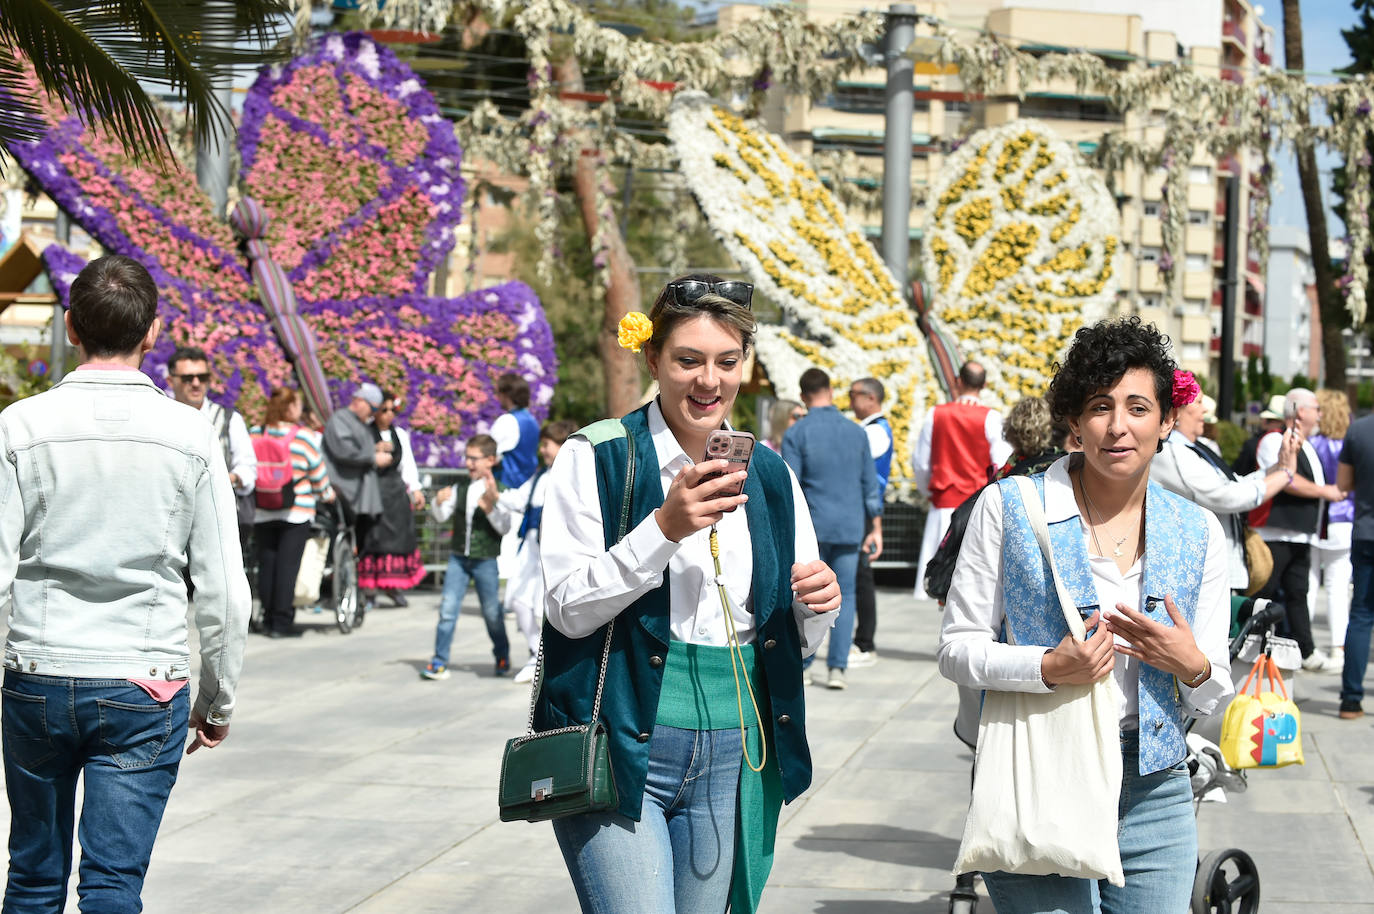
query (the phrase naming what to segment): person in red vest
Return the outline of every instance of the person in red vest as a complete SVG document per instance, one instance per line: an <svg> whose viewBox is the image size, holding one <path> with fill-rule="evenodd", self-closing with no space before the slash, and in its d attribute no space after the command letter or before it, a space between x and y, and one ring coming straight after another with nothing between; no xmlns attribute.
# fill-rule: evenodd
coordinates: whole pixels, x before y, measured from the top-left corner
<svg viewBox="0 0 1374 914"><path fill-rule="evenodd" d="M954 509L989 482L989 468L1002 466L1012 454L1012 447L1003 439L1001 414L980 403L979 396L986 381L986 372L980 364L969 360L962 365L955 386L956 399L929 410L922 426L913 458L913 467L917 486L930 500L932 506L926 521L916 573L915 598L927 599L923 580L926 565L937 549L947 529Z"/></svg>

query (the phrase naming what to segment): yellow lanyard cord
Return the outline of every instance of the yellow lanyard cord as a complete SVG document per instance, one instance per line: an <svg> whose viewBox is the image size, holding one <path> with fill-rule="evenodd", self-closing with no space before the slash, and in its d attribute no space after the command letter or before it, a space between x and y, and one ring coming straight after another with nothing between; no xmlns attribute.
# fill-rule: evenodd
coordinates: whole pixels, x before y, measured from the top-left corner
<svg viewBox="0 0 1374 914"><path fill-rule="evenodd" d="M725 588L720 559L720 549L716 527L712 525L709 537L710 549L714 565L717 586L726 623L732 668L735 678L742 750L745 762L753 772L761 772L767 760L766 738L757 702L747 670L735 627L729 599ZM744 680L759 727L761 747L761 758L756 766L751 759L747 743L742 703L743 692L740 686L741 668L747 673Z"/></svg>

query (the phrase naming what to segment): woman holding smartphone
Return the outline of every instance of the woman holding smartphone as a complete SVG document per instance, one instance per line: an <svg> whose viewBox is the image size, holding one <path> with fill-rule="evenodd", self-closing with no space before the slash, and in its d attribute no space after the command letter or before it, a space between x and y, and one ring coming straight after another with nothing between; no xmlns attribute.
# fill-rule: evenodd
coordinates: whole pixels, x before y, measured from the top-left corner
<svg viewBox="0 0 1374 914"><path fill-rule="evenodd" d="M553 826L584 912L704 914L755 910L771 861L778 810L806 790L812 774L804 720L802 665L832 623L841 598L833 572L821 561L801 488L780 457L757 447L746 470L706 456L709 436L727 427L756 325L750 309L752 285L696 273L667 283L649 314L626 319L639 324L649 373L659 384L659 396L615 425L597 424L568 439L548 475L541 557L547 588L543 683L536 700L536 731L590 722L607 625L614 622L601 706L620 805L615 811L559 818ZM629 453L634 453L633 491L624 539L617 538Z"/></svg>
<svg viewBox="0 0 1374 914"><path fill-rule="evenodd" d="M985 872L984 882L999 914L1065 911L1086 914L1140 914L1188 910L1197 858L1197 837L1182 721L1223 708L1232 693L1227 638L1230 619L1227 543L1215 516L1150 481L1150 464L1175 424L1174 370L1166 338L1136 317L1080 329L1052 381L1048 396L1054 418L1067 420L1080 453L1065 456L1031 479L1043 504L1056 570L1085 620L1088 637L1081 642L1070 635L1056 589L1013 480L984 489L970 518L947 600L938 655L941 674L970 689L1047 693L1062 684L1086 684L1113 677L1119 712L1119 740L1108 737L1100 752L1120 752L1123 762L1122 786L1115 814L1125 885L1062 876ZM1064 766L1093 764L1089 760L1064 758Z"/></svg>

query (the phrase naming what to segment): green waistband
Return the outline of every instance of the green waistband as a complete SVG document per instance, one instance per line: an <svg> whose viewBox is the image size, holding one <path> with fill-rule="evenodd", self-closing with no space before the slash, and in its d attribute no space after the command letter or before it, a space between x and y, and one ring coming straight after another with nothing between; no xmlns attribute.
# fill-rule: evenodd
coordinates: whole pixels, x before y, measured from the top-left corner
<svg viewBox="0 0 1374 914"><path fill-rule="evenodd" d="M745 726L753 727L758 723L743 679L746 675L753 684L755 696L759 694L760 680L755 667L755 651L752 645L743 645L736 656L742 655L745 669L741 671L738 690L730 648L673 641L667 655L656 720L658 724L685 729L708 730L739 728L740 724L740 706L743 705Z"/></svg>

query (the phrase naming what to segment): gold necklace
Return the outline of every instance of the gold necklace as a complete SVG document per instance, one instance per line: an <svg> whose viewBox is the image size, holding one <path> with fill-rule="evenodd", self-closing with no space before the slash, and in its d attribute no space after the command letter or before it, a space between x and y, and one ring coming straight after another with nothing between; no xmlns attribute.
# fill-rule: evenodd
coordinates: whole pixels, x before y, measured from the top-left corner
<svg viewBox="0 0 1374 914"><path fill-rule="evenodd" d="M1092 503L1085 484L1083 483L1080 475L1078 482L1088 513L1090 532L1095 546L1099 555L1105 556L1105 552L1101 546L1097 536L1096 525L1093 521L1092 516L1095 512L1100 518L1101 514ZM1112 555L1116 557L1124 556L1123 547L1126 540L1130 535L1129 531L1128 534L1119 539L1115 539L1115 546ZM1108 539L1114 539L1110 533ZM1105 524L1105 519L1100 522Z"/></svg>

